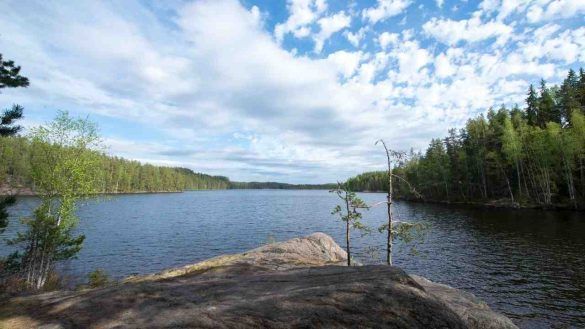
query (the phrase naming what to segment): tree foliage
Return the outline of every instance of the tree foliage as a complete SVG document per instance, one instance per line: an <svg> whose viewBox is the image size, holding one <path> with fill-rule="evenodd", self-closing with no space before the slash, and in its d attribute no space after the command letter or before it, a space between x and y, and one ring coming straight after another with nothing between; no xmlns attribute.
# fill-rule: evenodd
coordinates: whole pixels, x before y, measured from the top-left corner
<svg viewBox="0 0 585 329"><path fill-rule="evenodd" d="M0 89L8 88L25 87L29 87L29 80L25 77L20 74L21 67L16 65L13 60L4 61L1 53L0 56Z"/></svg>
<svg viewBox="0 0 585 329"><path fill-rule="evenodd" d="M338 183L338 187L329 192L334 193L342 200L343 204L335 206L331 213L333 215L337 215L342 222L345 222L346 228L346 241L347 261L347 265L351 267L351 252L350 235L351 229L355 229L368 232L369 228L361 222L362 216L360 210L369 208L367 204L353 192L349 190L342 184Z"/></svg>
<svg viewBox="0 0 585 329"><path fill-rule="evenodd" d="M105 155L99 148L86 156L97 162L94 172L95 180L94 192L99 193L165 192L171 192L189 190L224 189L229 187L230 183L227 177L219 176L212 176L194 172L190 169L182 168L157 166ZM43 154L49 146L36 144L29 137L0 138L0 181L10 181L14 185L22 187L28 187L36 191L39 187L35 184L35 176L39 176L39 172L34 172L32 165L35 161L42 161ZM52 153L57 158L63 157L75 151L61 146ZM39 168L36 170L47 170L48 168Z"/></svg>
<svg viewBox="0 0 585 329"><path fill-rule="evenodd" d="M490 202L496 200L514 205L538 205L544 207L560 206L576 208L585 206L585 72L582 68L578 74L571 69L561 86L548 87L542 80L538 92L530 85L525 108L509 108L490 109L487 113L468 120L464 128L459 130L451 129L445 139L433 139L424 153L413 153L408 160L400 162L392 171L412 184L428 200L455 202ZM350 178L347 182L348 187L355 191L387 191L385 172L369 172ZM398 179L394 184L396 197L417 198L409 186Z"/></svg>
<svg viewBox="0 0 585 329"><path fill-rule="evenodd" d="M55 262L73 257L80 249L85 238L83 235L75 236L73 232L78 220L75 211L78 199L94 194L97 190L98 182L97 177L99 158L100 139L95 125L90 121L72 118L66 112L62 112L48 125L32 129L29 138L34 156L30 161L32 177L36 192L41 201L32 218L23 219L26 228L26 232L21 232L8 243L22 246L23 251L20 260L20 269L29 288L42 289L54 267Z"/></svg>
<svg viewBox="0 0 585 329"><path fill-rule="evenodd" d="M7 88L27 87L29 83L28 79L20 74L21 67L15 65L13 61L4 61L1 53L0 56L0 90L9 87ZM4 140L7 137L13 136L21 130L21 126L15 124L16 121L22 118L23 114L23 109L21 106L14 104L11 108L4 111L0 116L0 140ZM7 225L8 215L7 208L15 203L16 199L12 196L7 196L9 197L0 198L0 233L2 233ZM3 175L0 174L0 186L3 185L4 179ZM2 148L0 153L4 153Z"/></svg>

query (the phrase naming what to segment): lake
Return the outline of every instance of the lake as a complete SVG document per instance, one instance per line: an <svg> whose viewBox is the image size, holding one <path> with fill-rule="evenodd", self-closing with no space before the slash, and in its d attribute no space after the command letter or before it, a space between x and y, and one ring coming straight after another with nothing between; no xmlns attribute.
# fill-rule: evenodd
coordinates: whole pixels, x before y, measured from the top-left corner
<svg viewBox="0 0 585 329"><path fill-rule="evenodd" d="M397 219L407 221L423 221L432 225L425 238L417 247L418 255L413 255L409 247L399 245L395 246L394 263L409 272L471 292L486 302L494 309L507 315L520 327L545 328L557 325L585 327L585 217L583 213L524 210L483 209L403 202L397 202L394 209ZM241 252L261 245L273 238L280 241L320 231L329 234L344 248L344 225L329 213L338 201L336 196L325 191L278 190L224 190L220 191L197 191L181 193L121 195L108 197L100 202L86 202L79 209L80 222L79 231L86 235L84 247L77 257L63 266L63 272L80 279L99 267L116 279L133 274L143 274L192 263L222 254ZM355 231L352 238L354 258L363 263L382 263L385 258L385 235L375 232L364 237ZM21 226L15 218L29 214L38 201L34 198L24 196L11 211L13 217L7 230L0 238L10 238ZM384 205L364 212L364 223L376 228L386 221ZM386 200L384 194L367 193L359 195L369 203ZM10 250L3 244L0 254L6 255Z"/></svg>

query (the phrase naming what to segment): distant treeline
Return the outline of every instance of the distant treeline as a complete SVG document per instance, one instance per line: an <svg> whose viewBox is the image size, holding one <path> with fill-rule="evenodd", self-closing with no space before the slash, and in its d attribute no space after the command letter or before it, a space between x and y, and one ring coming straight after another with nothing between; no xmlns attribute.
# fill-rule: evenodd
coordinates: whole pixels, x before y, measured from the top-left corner
<svg viewBox="0 0 585 329"><path fill-rule="evenodd" d="M337 184L292 184L273 182L231 182L230 187L232 189L291 189L314 190L329 190L335 187Z"/></svg>
<svg viewBox="0 0 585 329"><path fill-rule="evenodd" d="M163 192L168 192L190 190L219 189L227 189L230 185L228 178L221 176L212 176L194 172L189 169L157 166L146 164L117 157L113 157L102 154L100 158L101 166L99 172L101 185L97 190L102 193ZM29 140L24 137L14 137L10 138L0 138L0 182L4 182L10 185L31 188L34 192L34 183L31 177L31 157L43 156L35 153Z"/></svg>
<svg viewBox="0 0 585 329"><path fill-rule="evenodd" d="M102 193L167 192L175 192L189 190L244 189L332 189L335 184L292 184L273 182L232 182L225 176L213 176L195 172L186 168L158 166L101 154L101 167L99 171L101 186L97 189ZM0 183L14 187L29 188L34 191L34 184L31 173L30 159L39 155L35 154L30 142L26 137L13 137L11 138L0 138Z"/></svg>
<svg viewBox="0 0 585 329"><path fill-rule="evenodd" d="M585 72L582 68L578 74L571 70L562 85L549 87L542 80L538 91L531 85L528 89L525 108L521 109L517 106L511 109L503 107L497 110L489 110L486 118L482 115L469 120L462 130L451 129L447 138L433 139L424 154L411 152L409 159L399 164L393 173L406 179L426 200L458 202L484 202L500 200L522 205L539 205L545 207L558 205L583 208L585 204ZM382 191L387 190L385 172L370 172L348 179L348 187L355 191ZM412 198L417 197L404 182L395 179L395 192L398 197Z"/></svg>

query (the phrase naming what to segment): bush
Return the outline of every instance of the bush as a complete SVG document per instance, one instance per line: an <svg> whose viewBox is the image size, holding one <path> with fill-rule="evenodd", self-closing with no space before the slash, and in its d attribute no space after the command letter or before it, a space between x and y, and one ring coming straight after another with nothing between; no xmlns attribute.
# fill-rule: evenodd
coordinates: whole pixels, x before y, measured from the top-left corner
<svg viewBox="0 0 585 329"><path fill-rule="evenodd" d="M110 281L108 274L103 270L101 269L97 269L92 272L88 274L89 281L88 283L91 288L95 288L100 287L107 285Z"/></svg>

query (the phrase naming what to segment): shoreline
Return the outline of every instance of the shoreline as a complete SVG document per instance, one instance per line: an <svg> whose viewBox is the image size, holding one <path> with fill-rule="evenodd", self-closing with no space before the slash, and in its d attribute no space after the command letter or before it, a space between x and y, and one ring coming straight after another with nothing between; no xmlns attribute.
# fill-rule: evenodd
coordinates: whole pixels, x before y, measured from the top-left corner
<svg viewBox="0 0 585 329"><path fill-rule="evenodd" d="M563 204L539 205L540 204L526 204L512 203L507 200L492 200L483 202L479 201L452 201L442 200L420 199L401 197L394 197L394 201L403 201L415 203L449 205L449 206L468 207L478 208L497 209L533 210L556 211L585 212L585 208L575 208L571 205ZM354 191L358 193L388 193L385 191Z"/></svg>
<svg viewBox="0 0 585 329"><path fill-rule="evenodd" d="M485 202L475 202L435 200L425 200L406 198L394 198L398 201L404 201L416 203L422 203L446 205L452 206L494 209L532 210L555 211L560 211L583 212L585 209L581 208L575 208L569 205L557 204L546 205L532 204L526 204L510 203L509 201L503 202L500 200L493 200Z"/></svg>
<svg viewBox="0 0 585 329"><path fill-rule="evenodd" d="M575 208L571 205L561 204L542 205L536 204L526 204L512 203L507 200L492 200L484 202L478 201L454 201L410 198L400 197L395 197L394 201L403 201L415 203L447 205L450 206L479 208L492 209L505 209L528 210L559 211L585 212L585 208ZM95 193L94 195L122 195L145 194L159 194L182 193L196 191L245 190L293 190L302 191L306 190L311 191L328 191L325 189L286 189L264 188L259 189L255 188L228 188L226 189L194 189L178 191L144 191ZM25 188L7 189L0 189L0 197L12 196L21 197L36 196L36 193L29 188ZM355 191L358 193L387 193L384 191Z"/></svg>
<svg viewBox="0 0 585 329"><path fill-rule="evenodd" d="M187 191L137 191L133 192L115 192L99 193L91 194L96 196L103 195L121 195L144 194L161 194L178 193L182 193ZM4 189L3 191L0 191L0 197L12 196L17 197L34 197L38 195L35 192L28 190L21 192L14 193L11 191L7 193Z"/></svg>

